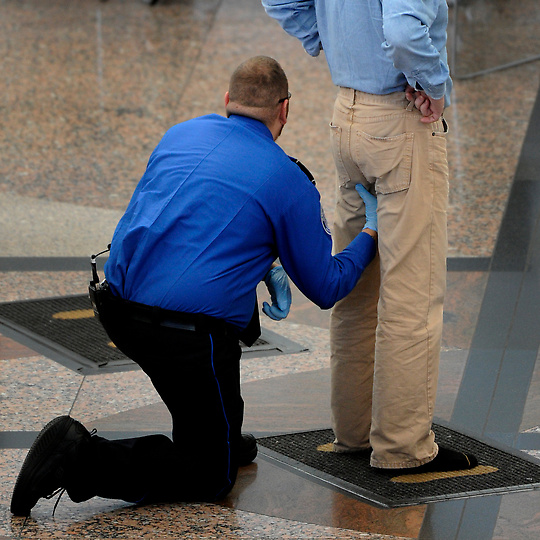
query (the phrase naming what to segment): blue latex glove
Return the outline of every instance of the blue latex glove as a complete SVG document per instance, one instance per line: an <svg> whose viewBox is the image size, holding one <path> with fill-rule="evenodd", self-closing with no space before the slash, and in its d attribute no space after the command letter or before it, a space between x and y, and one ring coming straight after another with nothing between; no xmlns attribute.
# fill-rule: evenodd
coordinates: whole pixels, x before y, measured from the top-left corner
<svg viewBox="0 0 540 540"><path fill-rule="evenodd" d="M283 319L288 315L290 307L292 301L292 297L288 278L282 266L278 266L270 269L264 279L266 285L270 294L272 305L270 305L266 302L263 303L263 312L270 318L277 321Z"/></svg>
<svg viewBox="0 0 540 540"><path fill-rule="evenodd" d="M358 193L363 200L365 205L366 223L363 229L367 228L377 232L377 198L373 195L361 184L356 184L355 188Z"/></svg>

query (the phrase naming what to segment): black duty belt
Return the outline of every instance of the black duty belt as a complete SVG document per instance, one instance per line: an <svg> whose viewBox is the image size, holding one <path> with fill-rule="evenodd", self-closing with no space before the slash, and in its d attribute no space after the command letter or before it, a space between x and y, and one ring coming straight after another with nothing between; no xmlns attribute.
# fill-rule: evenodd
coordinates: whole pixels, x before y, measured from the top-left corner
<svg viewBox="0 0 540 540"><path fill-rule="evenodd" d="M224 321L207 315L178 312L135 302L123 299L112 294L109 288L105 285L101 302L101 314L105 315L109 308L119 316L135 321L146 323L152 325L163 327L196 332L211 332L238 336L238 331L230 324Z"/></svg>
<svg viewBox="0 0 540 540"><path fill-rule="evenodd" d="M91 256L92 279L89 284L89 295L95 314L101 319L106 316L107 310L111 309L120 315L136 321L163 327L198 332L213 332L233 336L239 339L248 346L252 346L261 334L258 309L258 303L255 302L254 311L250 321L245 329L240 331L234 326L222 320L204 314L179 312L129 301L113 295L106 280L100 281L97 271L96 260L98 256L110 251L110 243L106 250Z"/></svg>

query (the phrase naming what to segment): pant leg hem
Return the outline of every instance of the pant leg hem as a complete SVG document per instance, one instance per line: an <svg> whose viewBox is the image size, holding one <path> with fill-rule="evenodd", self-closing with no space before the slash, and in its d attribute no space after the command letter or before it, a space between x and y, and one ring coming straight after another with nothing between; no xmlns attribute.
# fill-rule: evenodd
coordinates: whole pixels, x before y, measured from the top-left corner
<svg viewBox="0 0 540 540"><path fill-rule="evenodd" d="M375 468L386 469L406 469L418 467L430 462L437 456L438 452L438 447L437 445L432 455L420 460L416 459L408 461L394 462L385 462L379 461L375 458L371 457L370 461L370 465Z"/></svg>

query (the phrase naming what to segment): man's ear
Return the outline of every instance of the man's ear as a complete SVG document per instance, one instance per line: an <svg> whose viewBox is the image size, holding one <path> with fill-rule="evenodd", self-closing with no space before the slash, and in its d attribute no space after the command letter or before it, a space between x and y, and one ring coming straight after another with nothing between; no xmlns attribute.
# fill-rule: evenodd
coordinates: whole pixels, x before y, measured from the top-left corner
<svg viewBox="0 0 540 540"><path fill-rule="evenodd" d="M289 110L289 100L287 99L280 104L279 119L283 126L287 123L287 121Z"/></svg>
<svg viewBox="0 0 540 540"><path fill-rule="evenodd" d="M224 102L226 107L227 107L230 101L229 91L226 91L225 95L224 96Z"/></svg>

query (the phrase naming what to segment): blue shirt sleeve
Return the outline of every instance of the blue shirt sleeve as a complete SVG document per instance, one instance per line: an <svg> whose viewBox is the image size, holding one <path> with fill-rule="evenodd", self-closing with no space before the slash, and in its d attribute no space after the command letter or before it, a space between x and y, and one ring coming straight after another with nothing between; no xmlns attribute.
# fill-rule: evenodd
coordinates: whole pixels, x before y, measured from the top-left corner
<svg viewBox="0 0 540 540"><path fill-rule="evenodd" d="M268 15L277 20L281 26L287 33L300 40L306 52L312 56L318 56L322 48L317 26L314 0L262 0L262 4Z"/></svg>
<svg viewBox="0 0 540 540"><path fill-rule="evenodd" d="M267 13L279 23L286 32L300 40L308 53L316 57L323 48L334 84L374 94L386 94L404 90L407 83L416 88L421 87L431 98L438 99L444 96L446 107L450 104L452 82L449 73L446 44L446 35L448 23L448 6L445 0L329 0L261 0Z"/></svg>
<svg viewBox="0 0 540 540"><path fill-rule="evenodd" d="M364 270L374 257L376 249L376 243L370 235L362 232L353 240L347 248L338 254L332 256L332 239L321 208L319 193L314 186L307 182L307 186L295 199L287 201L274 225L277 249L282 265L289 276L303 294L322 309L328 309L352 291Z"/></svg>
<svg viewBox="0 0 540 540"><path fill-rule="evenodd" d="M382 3L383 17L383 30L386 41L382 44L383 48L392 60L395 67L405 75L409 84L415 88L417 82L426 93L435 99L439 99L445 96L449 72L445 57L440 54L443 43L435 43L436 36L446 37L447 13L440 13L447 7L438 0L389 0Z"/></svg>

